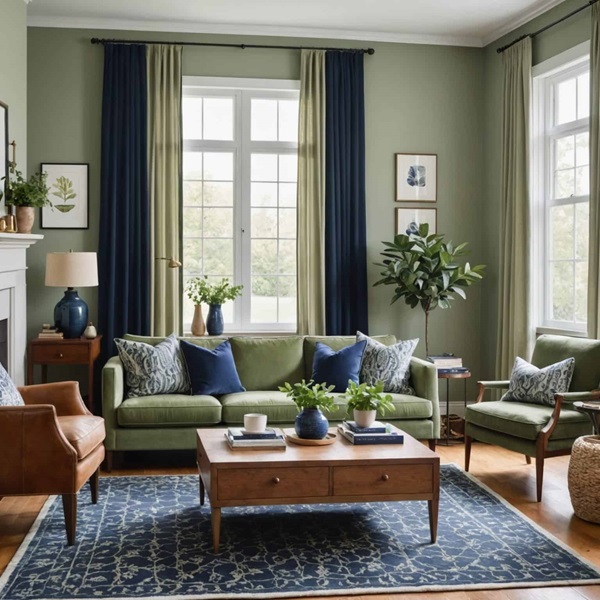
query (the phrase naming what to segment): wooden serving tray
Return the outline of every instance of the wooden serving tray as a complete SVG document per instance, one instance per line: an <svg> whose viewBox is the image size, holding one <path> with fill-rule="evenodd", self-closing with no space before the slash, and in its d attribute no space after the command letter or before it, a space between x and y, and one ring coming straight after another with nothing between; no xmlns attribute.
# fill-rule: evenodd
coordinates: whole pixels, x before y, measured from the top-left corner
<svg viewBox="0 0 600 600"><path fill-rule="evenodd" d="M318 440L310 439L306 439L298 437L294 430L290 429L283 429L287 441L295 444L307 446L321 446L333 444L337 440L337 436L334 432L329 432L325 438Z"/></svg>

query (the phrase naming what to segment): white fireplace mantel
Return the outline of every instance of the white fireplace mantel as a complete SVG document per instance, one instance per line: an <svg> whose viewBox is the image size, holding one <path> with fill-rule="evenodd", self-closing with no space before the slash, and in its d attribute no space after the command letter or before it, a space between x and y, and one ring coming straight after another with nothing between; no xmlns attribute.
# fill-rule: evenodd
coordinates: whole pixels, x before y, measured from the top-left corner
<svg viewBox="0 0 600 600"><path fill-rule="evenodd" d="M27 339L26 290L26 250L44 237L43 235L10 233L0 233L0 320L8 319L8 372L15 383L22 386L25 382L25 363Z"/></svg>

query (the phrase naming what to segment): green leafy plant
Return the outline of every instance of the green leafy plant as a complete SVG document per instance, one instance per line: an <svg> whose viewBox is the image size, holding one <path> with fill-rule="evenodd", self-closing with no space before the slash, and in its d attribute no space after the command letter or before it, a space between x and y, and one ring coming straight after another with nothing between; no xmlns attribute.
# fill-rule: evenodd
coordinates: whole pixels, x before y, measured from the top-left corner
<svg viewBox="0 0 600 600"><path fill-rule="evenodd" d="M425 329L426 351L429 355L429 313L437 307L446 309L450 307L455 294L466 300L465 288L482 279L485 265L471 267L467 261L464 266L457 263L457 258L468 253L466 249L468 244L464 243L454 246L452 242L445 242L442 235L429 235L429 224L422 224L418 228L412 223L406 234L396 235L393 242L382 242L387 248L381 253L385 260L376 266L383 267L382 276L374 285L391 285L395 287L392 304L401 298L412 308L420 305L425 314Z"/></svg>
<svg viewBox="0 0 600 600"><path fill-rule="evenodd" d="M195 305L205 303L211 305L220 305L229 300L233 300L242 294L243 285L232 286L229 282L227 278L223 278L219 283L209 283L207 275L203 277L196 277L191 279L187 282L185 290L188 297Z"/></svg>
<svg viewBox="0 0 600 600"><path fill-rule="evenodd" d="M72 210L75 206L75 204L67 204L68 200L72 200L77 197L77 195L74 190L72 181L64 176L60 176L56 180L52 187L52 195L62 200L64 204L60 205L53 205L56 209L63 213L66 213Z"/></svg>
<svg viewBox="0 0 600 600"><path fill-rule="evenodd" d="M347 400L348 411L354 410L365 411L377 410L381 415L385 415L385 411L393 408L392 398L389 394L383 395L384 386L383 382L379 381L374 385L369 385L366 383L359 384L353 381L349 380L347 389L344 395Z"/></svg>
<svg viewBox="0 0 600 600"><path fill-rule="evenodd" d="M329 411L336 407L333 397L328 394L336 387L334 385L329 386L325 383L323 384L315 383L312 379L307 383L304 379L299 383L292 385L286 381L284 385L279 387L279 391L286 393L287 397L291 398L300 410L307 408L317 408Z"/></svg>
<svg viewBox="0 0 600 600"><path fill-rule="evenodd" d="M47 173L35 173L31 175L29 179L24 178L22 172L16 169L16 165L12 163L9 169L8 181L6 183L6 204L21 207L34 207L53 206L48 196L49 190L47 184ZM2 180L7 179L3 176Z"/></svg>

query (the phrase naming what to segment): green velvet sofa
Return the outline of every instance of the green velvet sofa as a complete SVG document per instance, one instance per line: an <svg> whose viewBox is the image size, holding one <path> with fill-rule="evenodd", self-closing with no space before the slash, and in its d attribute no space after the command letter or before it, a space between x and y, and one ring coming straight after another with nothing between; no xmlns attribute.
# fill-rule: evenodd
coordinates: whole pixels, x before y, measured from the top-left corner
<svg viewBox="0 0 600 600"><path fill-rule="evenodd" d="M297 411L295 404L277 389L284 383L310 379L316 342L321 341L338 350L355 342L354 336L324 337L283 336L279 337L244 337L229 337L240 380L246 391L219 396L161 395L127 399L127 393L123 366L118 356L112 357L102 369L102 405L106 428L107 463L110 470L113 451L192 449L196 446L195 432L197 428L237 426L242 425L244 414L254 412L267 414L269 425L280 427L292 427ZM439 438L440 424L437 372L434 366L423 360L412 358L410 368L411 383L417 395L392 394L395 409L386 413L385 420L396 425L416 438L429 441L430 447L435 448L435 440ZM347 417L345 400L336 393L336 410L326 415L333 424ZM185 337L186 341L208 348L214 348L227 338L201 338ZM154 345L164 338L125 335L125 339L144 342ZM373 337L386 345L396 343L395 336L388 335Z"/></svg>

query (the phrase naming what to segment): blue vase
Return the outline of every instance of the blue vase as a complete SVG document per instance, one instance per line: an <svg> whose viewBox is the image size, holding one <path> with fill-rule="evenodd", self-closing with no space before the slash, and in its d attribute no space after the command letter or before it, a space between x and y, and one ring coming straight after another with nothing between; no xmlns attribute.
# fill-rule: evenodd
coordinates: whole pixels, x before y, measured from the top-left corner
<svg viewBox="0 0 600 600"><path fill-rule="evenodd" d="M305 408L295 417L295 431L299 438L308 439L324 439L327 435L329 423L327 419L323 414L319 408Z"/></svg>
<svg viewBox="0 0 600 600"><path fill-rule="evenodd" d="M224 321L223 316L222 309L220 304L209 304L209 310L206 322L206 328L208 335L217 336L222 334L224 329Z"/></svg>
<svg viewBox="0 0 600 600"><path fill-rule="evenodd" d="M88 305L78 296L78 292L72 288L68 288L64 293L64 297L59 301L55 307L54 314L55 325L59 331L63 332L65 338L71 339L78 338L82 335L88 324Z"/></svg>

